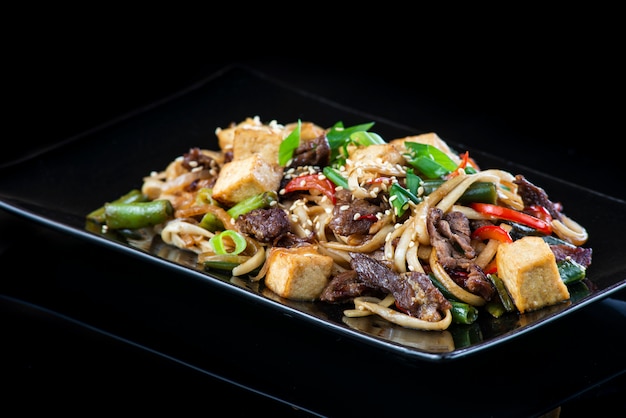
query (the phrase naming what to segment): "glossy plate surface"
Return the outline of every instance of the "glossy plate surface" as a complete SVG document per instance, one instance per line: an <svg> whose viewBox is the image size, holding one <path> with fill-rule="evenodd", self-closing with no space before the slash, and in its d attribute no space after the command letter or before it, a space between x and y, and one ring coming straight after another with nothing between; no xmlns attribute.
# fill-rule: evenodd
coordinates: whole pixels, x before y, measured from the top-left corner
<svg viewBox="0 0 626 418"><path fill-rule="evenodd" d="M0 172L0 207L50 227L106 246L177 273L168 275L168 280L199 280L206 284L207 294L218 290L233 298L244 297L331 331L411 360L448 361L492 348L569 314L626 287L626 259L623 254L619 231L626 231L626 203L501 159L480 150L469 150L481 167L492 167L523 174L534 183L545 189L553 200L562 202L568 215L586 228L591 238L585 246L593 248L593 262L587 272L590 286L573 296L570 303L558 305L523 315L512 315L495 320L482 315L478 322L470 326L453 325L446 331L432 332L403 329L374 316L362 318L347 318L342 315L344 307L284 300L250 281L204 272L196 263L195 255L165 245L157 239L149 243L130 243L86 229L85 215L105 202L113 200L132 188L140 187L144 176L163 169L172 159L194 147L218 149L214 129L258 115L264 123L274 119L284 124L301 118L328 127L341 120L346 126L375 121L374 131L387 140L420 133L417 129L377 118L373 115L330 102L307 92L293 89L263 75L243 68L227 68L188 90L93 131L67 141L56 148L14 165L3 167ZM458 144L454 138L443 138L453 147Z"/></svg>

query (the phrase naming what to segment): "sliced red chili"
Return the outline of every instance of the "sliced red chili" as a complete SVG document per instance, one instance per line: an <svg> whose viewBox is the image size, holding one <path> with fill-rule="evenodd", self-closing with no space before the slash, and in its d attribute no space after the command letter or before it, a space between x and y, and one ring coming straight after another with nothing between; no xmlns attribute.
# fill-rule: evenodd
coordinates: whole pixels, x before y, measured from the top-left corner
<svg viewBox="0 0 626 418"><path fill-rule="evenodd" d="M469 152L467 151L462 154L460 154L461 161L455 170L450 173L447 177L447 178L451 178L456 177L459 173L459 169L465 169L468 163L469 157Z"/></svg>
<svg viewBox="0 0 626 418"><path fill-rule="evenodd" d="M552 234L552 228L551 223L525 213L512 209L496 205L484 203L471 203L469 206L473 209L482 214L523 224L539 231L547 235Z"/></svg>
<svg viewBox="0 0 626 418"><path fill-rule="evenodd" d="M532 205L526 208L525 207L525 211L533 216L534 216L545 221L546 222L551 223L552 219L552 217L550 213L544 206L538 205Z"/></svg>
<svg viewBox="0 0 626 418"><path fill-rule="evenodd" d="M319 191L331 200L334 205L336 203L335 190L335 185L328 179L322 175L318 174L312 174L310 175L300 176L293 179L285 186L285 191L288 193L296 191L304 191L314 189Z"/></svg>
<svg viewBox="0 0 626 418"><path fill-rule="evenodd" d="M506 230L499 226L495 225L485 225L478 228L473 232L471 237L474 239L484 240L489 239L494 239L501 242L507 242L509 243L513 241L511 236Z"/></svg>

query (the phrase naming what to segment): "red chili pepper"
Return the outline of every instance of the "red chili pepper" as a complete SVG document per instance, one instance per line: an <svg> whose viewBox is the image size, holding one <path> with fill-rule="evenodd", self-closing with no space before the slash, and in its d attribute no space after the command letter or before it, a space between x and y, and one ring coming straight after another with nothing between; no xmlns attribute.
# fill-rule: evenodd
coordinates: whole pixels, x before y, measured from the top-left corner
<svg viewBox="0 0 626 418"><path fill-rule="evenodd" d="M315 189L321 192L331 200L334 205L336 203L335 190L335 185L330 180L319 174L312 174L310 175L300 176L292 179L285 187L285 191L288 193L296 191L302 191Z"/></svg>
<svg viewBox="0 0 626 418"><path fill-rule="evenodd" d="M471 235L472 239L486 240L487 239L494 239L501 242L513 242L512 238L506 230L499 226L495 225L485 225L476 229Z"/></svg>
<svg viewBox="0 0 626 418"><path fill-rule="evenodd" d="M461 161L455 170L450 173L447 177L449 179L455 177L459 174L459 169L465 169L467 165L469 157L469 153L468 151L464 152L466 153L460 154Z"/></svg>
<svg viewBox="0 0 626 418"><path fill-rule="evenodd" d="M482 214L523 224L539 231L547 235L552 234L552 228L551 223L519 211L504 207L485 203L472 203L468 205L473 209Z"/></svg>
<svg viewBox="0 0 626 418"><path fill-rule="evenodd" d="M526 208L525 207L525 211L533 216L534 216L545 221L546 222L551 223L552 219L552 217L550 213L544 206L538 205L532 205Z"/></svg>

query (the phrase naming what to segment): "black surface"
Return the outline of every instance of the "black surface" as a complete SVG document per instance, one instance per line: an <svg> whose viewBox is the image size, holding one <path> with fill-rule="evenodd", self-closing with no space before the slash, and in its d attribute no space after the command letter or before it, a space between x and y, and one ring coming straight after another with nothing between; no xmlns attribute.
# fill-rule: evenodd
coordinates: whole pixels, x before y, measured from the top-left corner
<svg viewBox="0 0 626 418"><path fill-rule="evenodd" d="M208 302L195 293L193 286L174 289L146 285L157 272L112 253L2 213L2 262L2 292L130 333L148 345L155 343L214 372L328 415L347 415L361 408L370 412L413 409L410 399L428 399L428 407L450 416L463 412L465 416L504 416L534 416L562 405L561 416L579 416L580 412L606 413L623 410L624 377L615 378L623 369L624 324L623 293L523 339L492 356L482 356L462 365L418 367L312 329L261 309L266 320L258 322L259 307L243 304L235 310L218 296ZM611 85L611 77L599 78L571 62L528 68L524 79L500 67L499 76L461 59L438 62L449 70L444 76L438 68L395 65L353 66L328 66L321 55L312 64L287 58L247 59L283 80L342 103L484 149L559 177L624 200L623 175L609 138L616 137L615 109L598 96ZM204 373L109 338L94 335L49 314L17 307L10 301L2 301L3 334L2 365L6 378L18 382L3 399L21 405L23 396L54 397L53 410L80 409L62 401L69 392L116 406L122 398L135 400L134 406L153 410L159 403L196 405L222 401L228 392L237 398L243 395L228 385L219 385ZM118 62L115 52L101 56L64 57L54 65L32 72L27 97L31 107L20 114L23 129L16 130L16 147L1 156L3 162L28 154L34 149L54 143L170 93L223 66L223 62L160 51ZM283 406L252 396L241 402L224 402L235 411L285 410ZM363 381L398 384L398 400L380 396ZM461 375L474 391L449 393ZM143 386L150 388L159 402L140 394L132 389ZM202 399L179 394L206 388ZM177 322L180 318L193 314L199 319L193 324ZM558 78L566 67L576 85ZM477 400L476 390L489 393L488 401ZM227 320L216 320L225 310L230 313ZM93 263L99 263L99 274L93 275ZM114 66L102 70L101 62ZM158 65L175 61L178 66Z"/></svg>

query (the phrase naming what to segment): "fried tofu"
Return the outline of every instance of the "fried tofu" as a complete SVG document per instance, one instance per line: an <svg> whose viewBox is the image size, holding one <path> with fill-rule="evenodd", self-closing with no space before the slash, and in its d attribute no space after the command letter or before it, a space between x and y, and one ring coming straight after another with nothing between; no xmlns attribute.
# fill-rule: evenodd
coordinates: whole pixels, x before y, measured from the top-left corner
<svg viewBox="0 0 626 418"><path fill-rule="evenodd" d="M237 124L232 124L227 128L222 128L218 127L215 132L218 139L219 148L223 151L232 151L233 147L233 143L235 135L235 131L240 128L247 127L258 127L262 126L262 124L259 117L253 117L255 118L248 117L243 121Z"/></svg>
<svg viewBox="0 0 626 418"><path fill-rule="evenodd" d="M496 256L498 275L504 283L516 307L520 313L536 310L568 300L570 296L568 289L561 279L554 254L547 243L541 237L527 236L510 243L503 243L499 245Z"/></svg>
<svg viewBox="0 0 626 418"><path fill-rule="evenodd" d="M223 165L218 178L213 188L213 198L226 206L230 207L249 197L268 191L278 191L283 173L283 168L277 164L272 164L267 161L259 154L253 154L247 158L239 160L234 160Z"/></svg>
<svg viewBox="0 0 626 418"><path fill-rule="evenodd" d="M305 301L313 301L318 299L330 279L333 262L332 257L320 254L314 245L290 248L273 247L267 259L268 267L265 277L265 285L275 293L284 298Z"/></svg>
<svg viewBox="0 0 626 418"><path fill-rule="evenodd" d="M326 132L325 129L311 122L301 122L300 137L302 141L311 140L317 138ZM285 126L285 137L290 134L293 130L297 128L297 122L293 122Z"/></svg>
<svg viewBox="0 0 626 418"><path fill-rule="evenodd" d="M361 163L367 165L371 165L372 163L387 164L394 166L397 164L403 164L406 162L404 158L392 144L376 144L354 149L350 154L350 159L353 165L357 166Z"/></svg>
<svg viewBox="0 0 626 418"><path fill-rule="evenodd" d="M256 126L247 125L235 128L232 146L233 154L233 160L245 159L254 154L259 154L267 161L273 164L278 164L279 147L284 138L283 133L283 129L276 126L270 126L268 125Z"/></svg>

